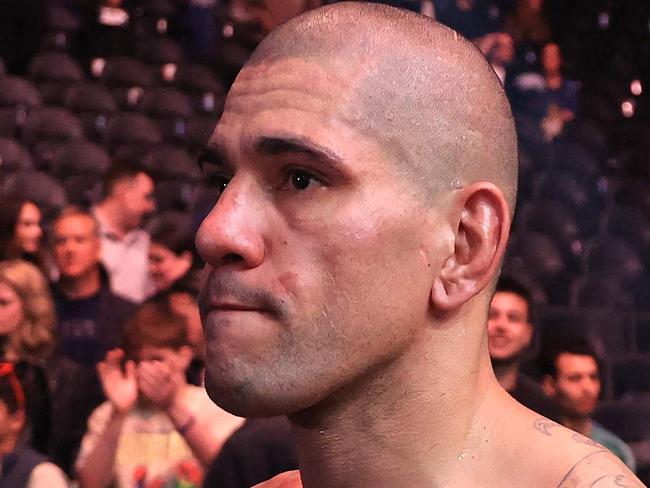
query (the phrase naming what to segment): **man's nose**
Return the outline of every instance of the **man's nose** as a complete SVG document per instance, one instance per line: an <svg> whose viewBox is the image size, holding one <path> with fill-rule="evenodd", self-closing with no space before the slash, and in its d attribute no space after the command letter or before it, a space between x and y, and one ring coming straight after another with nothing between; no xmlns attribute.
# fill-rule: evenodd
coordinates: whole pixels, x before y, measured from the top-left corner
<svg viewBox="0 0 650 488"><path fill-rule="evenodd" d="M246 268L253 268L264 262L265 248L263 233L263 226L265 222L265 201L261 191L253 180L234 177L230 182L209 214L202 223L197 233L196 242L197 249L203 260L212 266L217 267L232 263L239 264Z"/></svg>

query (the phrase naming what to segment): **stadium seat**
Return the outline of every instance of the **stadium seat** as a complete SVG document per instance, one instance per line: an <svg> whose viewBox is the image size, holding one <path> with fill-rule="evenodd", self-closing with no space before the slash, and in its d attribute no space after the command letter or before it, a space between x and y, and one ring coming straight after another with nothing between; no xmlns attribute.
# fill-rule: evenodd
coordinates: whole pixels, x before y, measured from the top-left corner
<svg viewBox="0 0 650 488"><path fill-rule="evenodd" d="M107 131L107 146L111 152L116 151L120 146L127 145L138 145L144 149L162 142L162 136L156 124L149 118L142 114L122 113L114 118L109 124Z"/></svg>
<svg viewBox="0 0 650 488"><path fill-rule="evenodd" d="M610 359L635 350L635 322L633 313L619 310L603 310L579 309L555 306L551 307L547 306L539 311L539 322L542 347L545 350L556 341L568 335L579 335L590 339L600 356L606 359Z"/></svg>
<svg viewBox="0 0 650 488"><path fill-rule="evenodd" d="M110 91L100 83L90 82L76 84L69 88L64 99L64 106L78 115L82 122L84 129L87 138L104 143L107 128L109 120L117 110L117 106Z"/></svg>
<svg viewBox="0 0 650 488"><path fill-rule="evenodd" d="M588 262L587 267L590 272L601 272L613 277L618 277L624 285L629 287L635 285L646 271L643 261L635 249L624 239L620 237L606 237L596 241L588 252Z"/></svg>
<svg viewBox="0 0 650 488"><path fill-rule="evenodd" d="M160 36L156 36L139 41L136 52L138 58L146 64L159 67L169 63L177 65L183 62L183 52L180 46L173 40L167 37Z"/></svg>
<svg viewBox="0 0 650 488"><path fill-rule="evenodd" d="M82 174L84 175L72 175L62 179L62 185L66 192L68 199L71 204L79 205L85 207L89 207L100 201L102 196L102 179L94 175Z"/></svg>
<svg viewBox="0 0 650 488"><path fill-rule="evenodd" d="M165 87L151 89L143 98L142 107L144 112L157 122L164 139L170 142L181 141L186 137L187 129L187 121L192 115L192 107L189 98L181 92L173 88Z"/></svg>
<svg viewBox="0 0 650 488"><path fill-rule="evenodd" d="M647 396L650 401L650 354L635 353L621 356L616 358L612 363L613 394L615 398L634 398L640 396Z"/></svg>
<svg viewBox="0 0 650 488"><path fill-rule="evenodd" d="M595 420L630 444L631 443L650 438L650 415L647 414L650 410L650 402L646 401L632 401L610 400L612 401L601 402L598 406L594 416Z"/></svg>
<svg viewBox="0 0 650 488"><path fill-rule="evenodd" d="M47 221L68 203L66 192L59 182L55 180L52 176L44 172L29 170L21 170L11 175L4 180L1 191L2 196L6 198L29 199L33 201L38 205L42 212L44 221Z"/></svg>
<svg viewBox="0 0 650 488"><path fill-rule="evenodd" d="M11 173L22 170L28 170L33 169L33 163L29 152L16 141L9 138L0 138L0 174L4 176Z"/></svg>
<svg viewBox="0 0 650 488"><path fill-rule="evenodd" d="M597 310L601 309L614 310L621 310L628 311L634 309L634 298L618 281L618 277L600 273L592 273L577 277L571 285L569 302L572 307L577 308L585 308Z"/></svg>
<svg viewBox="0 0 650 488"><path fill-rule="evenodd" d="M21 106L27 108L35 107L42 103L42 98L36 86L26 79L16 76L7 76L0 78L0 107L16 107Z"/></svg>
<svg viewBox="0 0 650 488"><path fill-rule="evenodd" d="M146 155L143 161L147 167L152 171L157 181L166 180L180 181L195 184L199 182L202 178L202 173L194 159L184 150L180 148L168 146L161 146L154 149Z"/></svg>
<svg viewBox="0 0 650 488"><path fill-rule="evenodd" d="M66 109L55 107L44 107L30 111L23 132L23 140L30 149L37 169L49 170L52 166L55 153L57 148L67 141L83 138L83 127L80 120Z"/></svg>
<svg viewBox="0 0 650 488"><path fill-rule="evenodd" d="M129 110L138 109L141 102L142 96L146 90L154 84L155 80L152 69L145 65L140 61L136 59L127 57L117 57L107 60L102 72L101 77L101 81L109 87L116 101L121 108Z"/></svg>
<svg viewBox="0 0 650 488"><path fill-rule="evenodd" d="M53 174L58 178L62 179L72 175L83 175L101 177L110 166L111 162L110 156L103 147L91 142L84 140L73 140L58 148L55 154L53 162Z"/></svg>
<svg viewBox="0 0 650 488"><path fill-rule="evenodd" d="M37 85L45 103L52 104L63 104L67 89L75 83L84 79L84 74L80 64L67 54L59 52L47 52L38 54L31 62L29 68L29 76Z"/></svg>

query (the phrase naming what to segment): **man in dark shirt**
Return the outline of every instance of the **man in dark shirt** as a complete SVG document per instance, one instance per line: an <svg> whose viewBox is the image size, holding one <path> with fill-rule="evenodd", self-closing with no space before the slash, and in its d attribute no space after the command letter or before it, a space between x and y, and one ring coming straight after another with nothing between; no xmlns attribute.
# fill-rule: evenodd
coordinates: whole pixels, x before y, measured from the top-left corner
<svg viewBox="0 0 650 488"><path fill-rule="evenodd" d="M520 372L520 365L533 337L533 326L530 320L530 295L528 291L523 285L508 277L502 276L497 284L495 293L491 303L488 319L488 332L490 356L497 380L514 398L525 406L553 420L560 420L559 411L555 403L544 394L540 385Z"/></svg>
<svg viewBox="0 0 650 488"><path fill-rule="evenodd" d="M50 456L69 473L85 428L85 423L90 413L104 399L95 369L95 364L103 359L107 351L119 345L123 324L135 308L133 304L111 293L107 276L100 263L100 243L98 225L91 213L75 207L68 207L53 221L51 248L53 257L59 272L59 279L52 288L58 319L57 327L58 343L55 358L49 370L51 374L50 381L53 392L52 434Z"/></svg>

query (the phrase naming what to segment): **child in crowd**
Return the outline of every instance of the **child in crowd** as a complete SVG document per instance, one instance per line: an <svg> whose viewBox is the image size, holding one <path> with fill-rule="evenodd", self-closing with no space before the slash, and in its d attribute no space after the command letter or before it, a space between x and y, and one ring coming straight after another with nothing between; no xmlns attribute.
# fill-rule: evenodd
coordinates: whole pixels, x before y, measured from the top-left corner
<svg viewBox="0 0 650 488"><path fill-rule="evenodd" d="M204 467L208 466L229 436L243 423L243 419L233 416L214 405L207 396L203 388L187 384L185 373L193 356L188 340L187 326L183 317L173 311L167 301L155 300L143 305L125 327L122 349L110 351L98 369L107 401L96 409L90 417L76 465L81 488L172 486L197 487L201 484Z"/></svg>
<svg viewBox="0 0 650 488"><path fill-rule="evenodd" d="M50 462L41 454L27 447L19 447L18 442L26 422L25 405L25 396L12 363L4 362L0 364L0 488L12 488L16 487L35 488L68 488L68 481L65 475L57 466Z"/></svg>

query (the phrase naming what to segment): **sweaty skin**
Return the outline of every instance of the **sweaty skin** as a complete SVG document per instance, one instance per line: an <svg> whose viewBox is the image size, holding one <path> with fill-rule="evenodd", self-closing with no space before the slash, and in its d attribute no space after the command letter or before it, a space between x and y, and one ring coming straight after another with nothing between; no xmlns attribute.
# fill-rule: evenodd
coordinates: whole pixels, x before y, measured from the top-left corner
<svg viewBox="0 0 650 488"><path fill-rule="evenodd" d="M521 406L496 382L489 358L486 327L488 307L507 241L516 192L517 152L514 125L500 82L478 50L456 33L424 17L379 4L339 3L304 14L282 25L262 42L234 83L221 118L200 162L220 193L219 199L197 233L197 248L209 267L200 305L206 340L206 389L215 403L240 416L288 415L295 431L301 474L289 473L265 486L317 488L370 487L531 487L588 486L597 481L604 486L642 486L637 479L600 447Z"/></svg>

